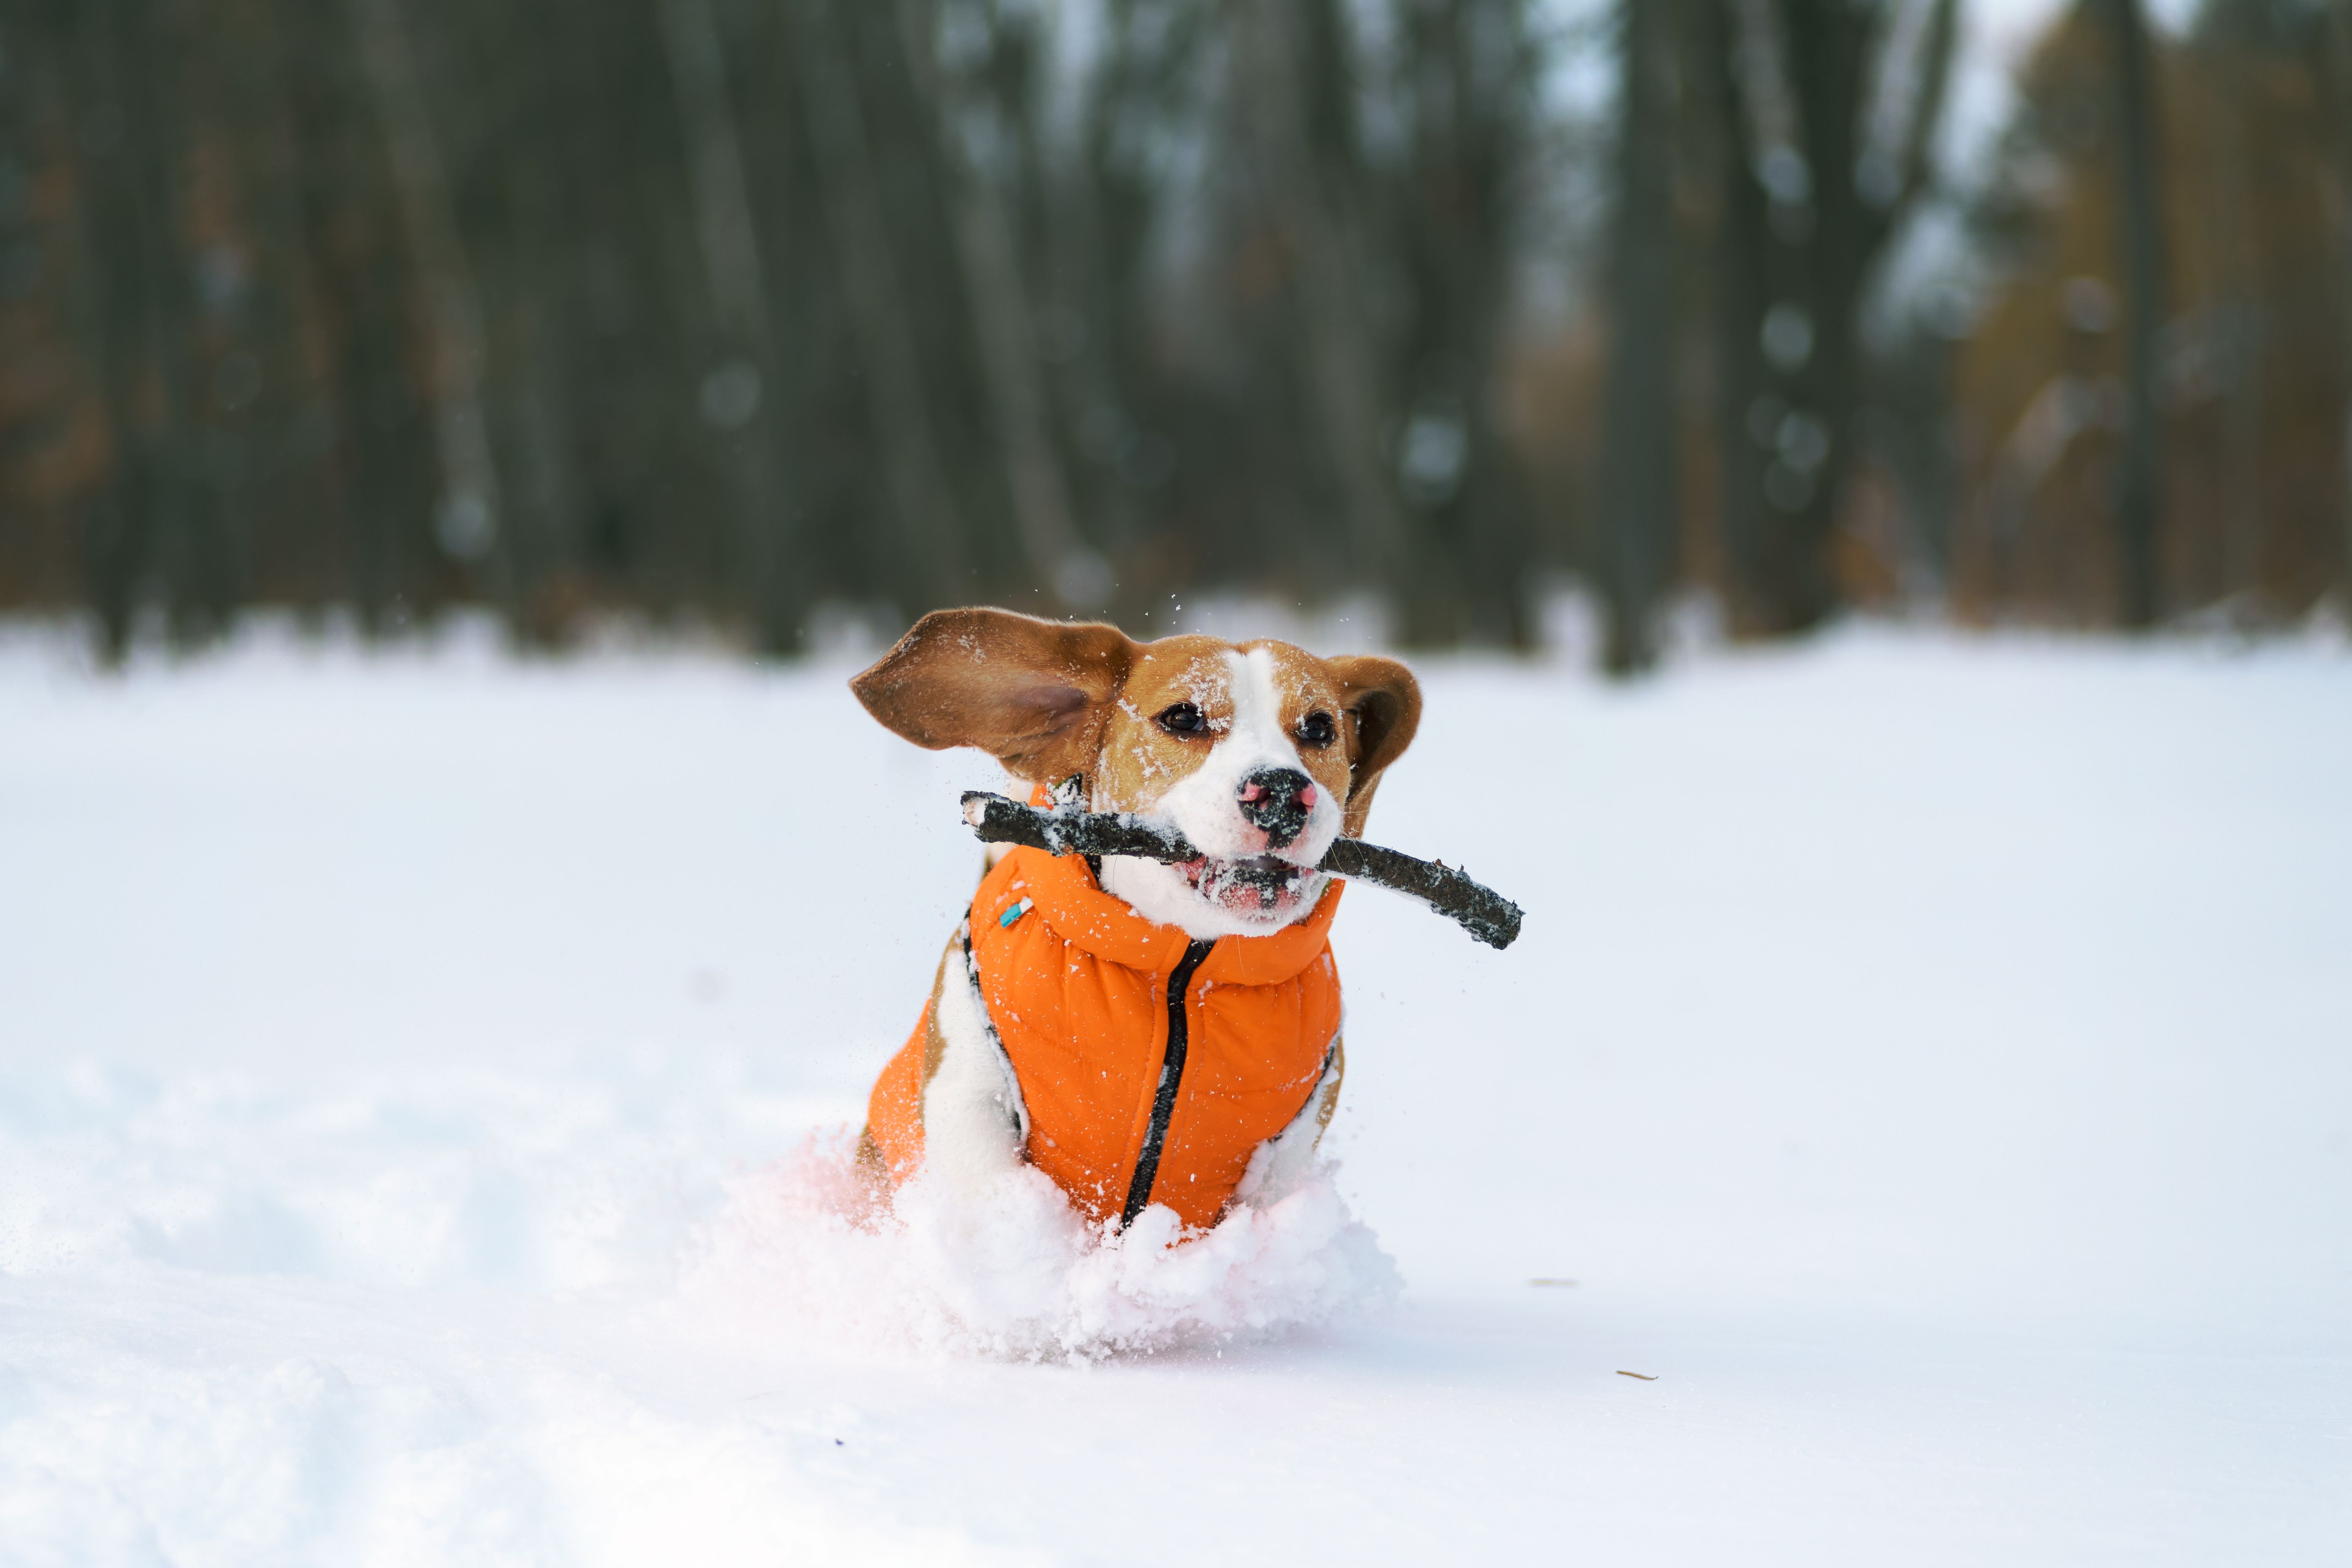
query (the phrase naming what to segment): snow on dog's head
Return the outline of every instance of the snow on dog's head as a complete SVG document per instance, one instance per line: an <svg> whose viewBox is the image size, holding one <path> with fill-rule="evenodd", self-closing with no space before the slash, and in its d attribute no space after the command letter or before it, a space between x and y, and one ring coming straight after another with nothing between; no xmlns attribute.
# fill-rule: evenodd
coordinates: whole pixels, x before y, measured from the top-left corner
<svg viewBox="0 0 2352 1568"><path fill-rule="evenodd" d="M1055 786L1079 778L1093 810L1149 814L1175 826L1202 856L1180 866L1118 856L1106 859L1101 884L1148 918L1202 938L1265 933L1312 911L1325 879L1313 868L1339 834L1360 835L1381 773L1404 752L1417 726L1422 698L1412 674L1393 660L1370 656L1322 658L1274 640L1236 644L1196 634L1138 644L1109 625L1049 622L993 609L935 611L851 685L870 713L896 733L933 749L967 745L991 752L1017 778Z"/></svg>
<svg viewBox="0 0 2352 1568"><path fill-rule="evenodd" d="M917 1176L887 1198L876 1195L847 1146L812 1145L794 1158L738 1180L727 1209L706 1229L680 1287L685 1304L741 1332L763 1337L796 1330L858 1348L1020 1359L1087 1360L1258 1340L1391 1302L1402 1285L1393 1262L1338 1197L1328 1164L1308 1171L1285 1189L1237 1203L1213 1229L1185 1235L1172 1211L1155 1204L1123 1231L1088 1223L1044 1174L1024 1166L1005 1172L977 1195Z"/></svg>

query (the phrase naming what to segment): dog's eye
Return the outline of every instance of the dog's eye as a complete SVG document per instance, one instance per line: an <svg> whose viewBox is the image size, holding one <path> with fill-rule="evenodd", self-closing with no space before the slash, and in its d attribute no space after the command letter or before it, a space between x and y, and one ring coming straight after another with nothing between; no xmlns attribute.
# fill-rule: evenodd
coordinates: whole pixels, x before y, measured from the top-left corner
<svg viewBox="0 0 2352 1568"><path fill-rule="evenodd" d="M1207 727L1205 717L1196 705L1189 703L1179 703L1163 711L1157 719L1162 727L1174 734L1189 736L1202 733Z"/></svg>
<svg viewBox="0 0 2352 1568"><path fill-rule="evenodd" d="M1336 723L1330 714L1318 710L1308 714L1297 726L1298 737L1306 745L1318 748L1328 747L1337 739Z"/></svg>

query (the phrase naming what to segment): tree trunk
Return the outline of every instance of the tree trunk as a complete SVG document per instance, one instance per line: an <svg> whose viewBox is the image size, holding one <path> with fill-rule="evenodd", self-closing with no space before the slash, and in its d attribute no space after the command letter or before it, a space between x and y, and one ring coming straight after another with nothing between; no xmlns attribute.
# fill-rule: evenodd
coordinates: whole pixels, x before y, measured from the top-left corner
<svg viewBox="0 0 2352 1568"><path fill-rule="evenodd" d="M1716 380L1719 529L1732 622L1737 628L1769 629L1772 618L1763 609L1764 482L1773 428L1765 402L1769 379L1759 339L1769 301L1765 274L1769 245L1767 196L1758 179L1748 125L1754 113L1737 60L1738 0L1700 0L1703 51L1709 64L1719 131L1719 226L1716 249Z"/></svg>
<svg viewBox="0 0 2352 1568"><path fill-rule="evenodd" d="M1810 347L1781 359L1787 405L1776 457L1783 484L1767 496L1777 513L1777 548L1767 553L1779 631L1802 632L1820 625L1837 611L1843 599L1833 559L1834 535L1846 477L1853 468L1855 414L1859 402L1858 306L1876 246L1855 183L1866 70L1877 18L1843 0L1783 0L1787 67L1810 191L1802 219L1787 223L1798 238L1776 310L1796 309Z"/></svg>
<svg viewBox="0 0 2352 1568"><path fill-rule="evenodd" d="M2338 581L2347 613L2352 613L2352 0L2330 0L2326 8L2326 63L2336 202L2332 232L2335 237L2338 319L2343 340L2339 375L2345 401L2339 423L2340 460L2346 490L2339 539Z"/></svg>
<svg viewBox="0 0 2352 1568"><path fill-rule="evenodd" d="M965 84L938 68L928 23L932 11L918 0L899 0L898 14L906 50L919 94L932 105L940 137L940 160L952 193L951 222L962 277L972 308L974 332L1024 556L1036 582L1066 610L1098 610L1097 589L1109 580L1079 540L1060 455L1051 436L1047 392L1036 344L1035 307L1024 286L1018 240L996 172L981 166L971 153L962 121L972 110ZM1007 25L1001 14L991 18L992 28Z"/></svg>
<svg viewBox="0 0 2352 1568"><path fill-rule="evenodd" d="M2242 45L2224 38L2210 52L2209 66L2218 78L2214 157L2222 177L2210 183L2216 232L2219 333L2221 342L2225 499L2216 589L2237 615L2258 615L2263 557L2264 361L2259 228L2246 197L2259 177L2248 153L2249 63Z"/></svg>
<svg viewBox="0 0 2352 1568"><path fill-rule="evenodd" d="M405 544L429 513L436 476L426 413L402 363L414 297L398 260L396 208L372 117L346 89L359 74L353 38L330 12L307 16L304 33L282 57L296 141L296 193L303 269L319 313L320 374L327 405L333 413L328 488L341 508L340 590L357 610L362 628L373 634L401 587Z"/></svg>
<svg viewBox="0 0 2352 1568"><path fill-rule="evenodd" d="M100 619L102 653L118 660L126 650L142 597L159 588L168 608L179 612L197 528L194 459L187 426L187 266L177 222L175 157L181 146L169 123L161 18L152 0L100 0L79 13L79 136L89 158L89 246L98 298L88 317L113 448L108 486L89 511L84 558ZM175 632L189 630L181 615L173 614Z"/></svg>
<svg viewBox="0 0 2352 1568"><path fill-rule="evenodd" d="M1235 40L1255 141L1273 202L1287 220L1297 271L1295 290L1307 339L1307 373L1314 414L1343 505L1353 574L1361 584L1392 589L1402 577L1404 532L1388 461L1388 422L1369 314L1361 299L1347 225L1317 168L1301 102L1295 0L1235 0L1242 16Z"/></svg>
<svg viewBox="0 0 2352 1568"><path fill-rule="evenodd" d="M1414 134L1394 218L1381 235L1406 268L1411 305L1403 347L1404 405L1413 413L1399 454L1412 518L1406 570L1399 590L1408 641L1453 642L1466 636L1524 650L1536 640L1528 585L1532 547L1524 491L1507 427L1500 375L1513 251L1508 227L1514 184L1527 149L1534 49L1523 0L1440 0L1408 13L1393 72Z"/></svg>
<svg viewBox="0 0 2352 1568"><path fill-rule="evenodd" d="M783 483L781 362L770 316L757 228L717 24L709 0L660 0L662 29L685 136L697 233L722 351L704 377L702 400L706 421L720 428L740 511L739 530L750 605L759 643L771 650L790 651L803 639L807 601L798 561L793 561L793 511Z"/></svg>
<svg viewBox="0 0 2352 1568"><path fill-rule="evenodd" d="M1609 673L1622 676L1646 668L1655 658L1654 618L1674 555L1675 500L1670 99L1671 38L1664 6L1643 0L1624 0L1620 9L1621 58L1617 202L1611 261L1611 341L1605 421L1605 492L1601 521L1601 581L1609 618L1603 661Z"/></svg>
<svg viewBox="0 0 2352 1568"><path fill-rule="evenodd" d="M919 355L877 189L858 86L856 64L842 39L831 0L797 0L793 53L805 105L839 283L849 308L873 438L880 448L884 482L905 546L909 612L954 603L968 596L962 522L940 465Z"/></svg>
<svg viewBox="0 0 2352 1568"><path fill-rule="evenodd" d="M2162 610L2158 549L2163 485L2160 423L2161 336L2167 314L2167 267L2158 186L2158 130L2146 23L2137 0L2102 0L2112 50L2119 183L2120 262L2125 279L2126 348L2124 450L2116 493L2116 537L2120 622L2127 629L2143 630L2154 626Z"/></svg>
<svg viewBox="0 0 2352 1568"><path fill-rule="evenodd" d="M1872 99L1897 68L1888 9L1824 0L1726 0L1739 62L1725 78L1735 153L1727 160L1727 270L1722 298L1727 395L1741 404L1718 410L1727 486L1752 482L1754 490L1726 501L1727 545L1749 624L1765 633L1803 632L1833 615L1843 599L1835 568L1836 530L1847 481L1856 465L1864 371L1858 313L1879 257L1925 183L1957 36L1957 0L1935 0L1910 47L1914 80L1900 128L1869 126Z"/></svg>
<svg viewBox="0 0 2352 1568"><path fill-rule="evenodd" d="M445 549L461 559L480 559L495 548L500 521L500 487L480 392L487 358L482 315L469 259L459 232L431 110L416 69L400 0L346 0L363 71L375 108L431 333L433 369L428 387L444 490L436 509L436 534Z"/></svg>

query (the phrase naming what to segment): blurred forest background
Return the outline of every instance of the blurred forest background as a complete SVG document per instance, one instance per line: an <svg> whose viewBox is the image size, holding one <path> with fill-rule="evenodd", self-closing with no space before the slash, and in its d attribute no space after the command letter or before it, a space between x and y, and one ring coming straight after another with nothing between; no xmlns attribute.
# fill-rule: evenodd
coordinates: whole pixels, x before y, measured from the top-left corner
<svg viewBox="0 0 2352 1568"><path fill-rule="evenodd" d="M771 652L803 646L827 605L888 630L930 606L982 600L1129 622L1189 591L1377 601L1406 645L1532 646L1546 596L1580 583L1601 607L1612 668L1649 663L1668 606L1707 601L1738 636L1799 633L1853 606L2080 626L2286 625L2352 583L2352 6L2331 0L2210 0L2163 30L2132 0L2059 8L1983 149L1957 161L1944 127L1966 7L1956 0L0 0L0 610L87 610L108 652L149 634L199 645L254 605L352 613L372 635L486 604L525 643L557 646L614 613L714 627Z"/></svg>

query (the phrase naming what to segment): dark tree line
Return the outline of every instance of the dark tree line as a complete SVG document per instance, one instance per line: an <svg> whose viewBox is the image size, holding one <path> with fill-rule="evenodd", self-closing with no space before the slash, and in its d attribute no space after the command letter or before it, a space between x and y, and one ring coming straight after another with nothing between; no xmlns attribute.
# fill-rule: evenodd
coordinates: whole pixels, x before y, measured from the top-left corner
<svg viewBox="0 0 2352 1568"><path fill-rule="evenodd" d="M706 612L790 650L820 601L846 600L905 615L986 596L1054 611L1139 610L1195 582L1291 592L1392 590L1416 638L1528 641L1528 575L1546 549L1498 411L1518 200L1534 137L1538 36L1524 0L1398 5L1377 37L1343 0L1103 0L1080 56L1042 7L983 0L11 0L0 11L5 168L26 194L33 259L7 309L46 377L40 394L9 410L4 594L16 602L87 602L118 650L150 607L184 641L206 637L246 603L351 604L372 629L472 599L499 605L526 636L554 640L600 605Z"/></svg>
<svg viewBox="0 0 2352 1568"><path fill-rule="evenodd" d="M1979 620L2018 617L2138 629L2202 615L2247 629L2291 622L2331 593L2352 614L2352 9L2338 0L2207 0L2181 37L2154 31L2138 0L2079 0L2023 65L2019 106L1982 166L1955 176L1934 155L1961 19L1956 0L1629 0L1619 7L1621 101L1601 487L1592 561L1610 612L1609 664L1636 669L1653 655L1657 610L1679 584L1714 587L1735 629L1763 636L1806 631L1853 604L1931 602Z"/></svg>
<svg viewBox="0 0 2352 1568"><path fill-rule="evenodd" d="M527 641L557 644L607 611L702 618L776 652L797 648L826 603L886 622L973 599L1154 624L1170 596L1221 588L1307 601L1377 594L1410 643L1529 646L1547 585L1580 577L1606 609L1612 668L1648 664L1665 609L1705 589L1742 635L1802 633L1856 604L1940 602L1965 613L2146 626L2225 600L2244 622L2295 616L2347 575L2346 396L2352 336L2352 31L2337 0L2211 0L2186 37L2150 33L2137 0L2082 0L2034 55L1990 167L1955 174L1937 149L1963 13L1959 0L1627 0L1574 16L1521 0L0 0L0 607L86 607L116 653L146 624L199 643L250 606L348 607L372 633L483 602Z"/></svg>

